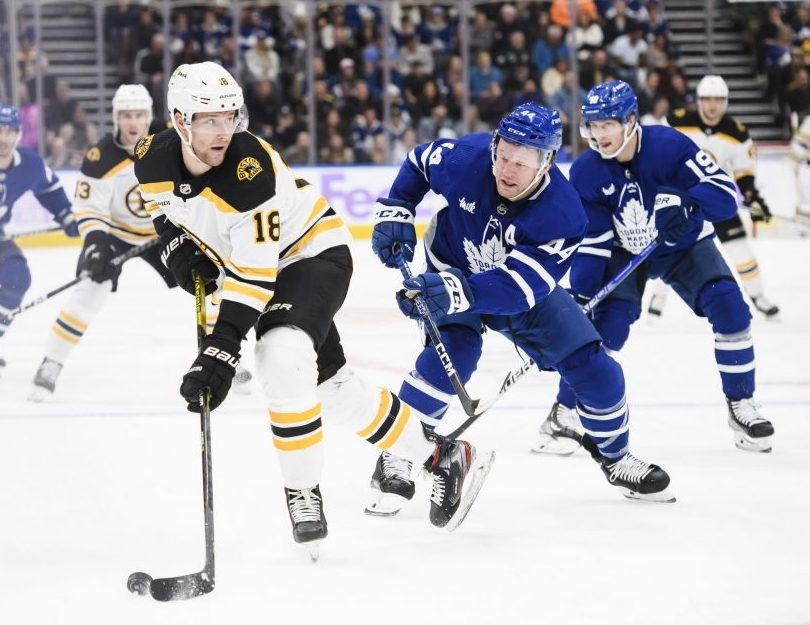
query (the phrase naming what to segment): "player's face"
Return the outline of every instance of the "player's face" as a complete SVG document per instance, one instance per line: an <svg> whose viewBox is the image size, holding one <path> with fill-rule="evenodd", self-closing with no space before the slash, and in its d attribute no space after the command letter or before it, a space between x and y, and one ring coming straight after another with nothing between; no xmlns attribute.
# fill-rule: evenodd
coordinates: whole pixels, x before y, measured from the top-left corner
<svg viewBox="0 0 810 625"><path fill-rule="evenodd" d="M137 141L145 136L148 132L148 128L150 120L150 112L146 110L127 110L118 112L117 119L117 123L119 131L119 135L118 139L123 146L134 146Z"/></svg>
<svg viewBox="0 0 810 625"><path fill-rule="evenodd" d="M231 111L211 113L199 113L194 115L191 126L192 134L192 147L197 157L206 164L212 167L216 167L222 163L227 149L238 124L236 113Z"/></svg>
<svg viewBox="0 0 810 625"><path fill-rule="evenodd" d="M699 104L700 112L704 122L711 125L718 123L727 109L727 98L709 97L707 98L699 98Z"/></svg>
<svg viewBox="0 0 810 625"><path fill-rule="evenodd" d="M527 189L534 181L541 167L539 154L537 150L517 145L502 139L498 143L495 152L494 173L498 194L505 198L512 198L517 196Z"/></svg>
<svg viewBox="0 0 810 625"><path fill-rule="evenodd" d="M619 150L625 139L624 125L618 119L604 120L594 121L589 124L589 130L591 138L595 141L598 146L600 151L604 153L613 153Z"/></svg>
<svg viewBox="0 0 810 625"><path fill-rule="evenodd" d="M0 159L8 159L15 149L19 134L19 131L9 126L0 126Z"/></svg>

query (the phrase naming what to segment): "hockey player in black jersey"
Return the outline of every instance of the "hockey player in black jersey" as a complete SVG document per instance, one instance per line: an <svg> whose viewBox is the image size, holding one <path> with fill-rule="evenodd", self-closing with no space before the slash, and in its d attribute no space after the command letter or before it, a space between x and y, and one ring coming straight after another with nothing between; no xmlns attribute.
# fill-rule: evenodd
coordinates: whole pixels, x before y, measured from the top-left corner
<svg viewBox="0 0 810 625"><path fill-rule="evenodd" d="M212 410L221 404L229 392L242 344L251 328L256 332L256 376L265 394L273 442L280 461L285 495L296 543L313 543L327 537L327 527L320 484L324 454L322 418L346 425L368 442L424 465L441 493L431 504L430 519L435 526L454 528L463 519L482 484L494 456L478 452L467 441L428 439L421 428L419 413L388 389L368 387L347 365L334 318L346 295L352 272L349 229L323 196L310 182L294 174L270 144L248 132L242 90L226 70L212 62L179 65L169 81L167 101L174 128L145 138L136 147L135 171L147 208L160 237L163 258L180 286L191 292L194 271L206 278L208 290L221 298L219 318L181 382L180 393L194 412L202 389L209 388Z"/></svg>

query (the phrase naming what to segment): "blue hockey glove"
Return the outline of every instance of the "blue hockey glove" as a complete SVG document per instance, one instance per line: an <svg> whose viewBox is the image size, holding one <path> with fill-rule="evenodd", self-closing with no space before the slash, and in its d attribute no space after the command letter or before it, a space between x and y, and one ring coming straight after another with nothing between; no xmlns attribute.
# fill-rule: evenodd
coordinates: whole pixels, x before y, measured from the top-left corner
<svg viewBox="0 0 810 625"><path fill-rule="evenodd" d="M187 402L187 409L191 412L200 412L199 395L204 388L208 388L210 392L209 408L214 411L225 399L231 386L234 375L239 362L240 345L225 337L212 334L202 338L199 354L188 371L183 377L180 389L180 393Z"/></svg>
<svg viewBox="0 0 810 625"><path fill-rule="evenodd" d="M71 238L75 238L79 236L78 222L71 210L70 208L64 209L54 216L54 218L61 226L66 236Z"/></svg>
<svg viewBox="0 0 810 625"><path fill-rule="evenodd" d="M658 231L658 238L668 246L675 246L679 240L691 230L693 225L692 220L695 210L691 200L687 193L681 190L669 187L659 187L655 199L655 206L654 213L656 227Z"/></svg>
<svg viewBox="0 0 810 625"><path fill-rule="evenodd" d="M437 273L424 273L403 281L404 290L397 294L398 305L404 314L412 318L419 318L420 316L413 299L417 294L421 294L431 314L437 322L446 315L467 311L474 303L474 299L468 283L462 272L455 268Z"/></svg>
<svg viewBox="0 0 810 625"><path fill-rule="evenodd" d="M407 263L413 260L416 243L416 236L414 224L415 214L415 207L407 202L386 198L379 198L375 204L374 224L372 236L372 249L385 266L394 268L398 267L394 254L395 247L399 246Z"/></svg>

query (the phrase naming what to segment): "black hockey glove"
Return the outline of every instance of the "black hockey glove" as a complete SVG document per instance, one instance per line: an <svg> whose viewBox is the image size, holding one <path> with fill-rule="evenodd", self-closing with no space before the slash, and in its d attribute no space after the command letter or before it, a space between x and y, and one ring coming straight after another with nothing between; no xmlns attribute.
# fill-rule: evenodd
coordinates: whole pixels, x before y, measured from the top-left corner
<svg viewBox="0 0 810 625"><path fill-rule="evenodd" d="M693 220L695 209L690 198L686 192L670 187L659 187L655 199L655 224L658 231L658 239L668 246L675 246L694 226Z"/></svg>
<svg viewBox="0 0 810 625"><path fill-rule="evenodd" d="M200 408L199 397L202 390L207 387L210 392L210 409L214 410L224 401L230 389L238 362L240 345L227 338L213 334L203 337L198 355L188 371L183 377L180 389L180 393L187 402L187 409L191 412L199 412Z"/></svg>
<svg viewBox="0 0 810 625"><path fill-rule="evenodd" d="M193 296L195 292L193 273L197 272L204 278L206 295L212 293L218 288L216 282L219 275L219 270L213 261L201 251L195 242L188 238L187 233L177 230L167 230L160 234L161 246L161 261L171 272L178 285Z"/></svg>
<svg viewBox="0 0 810 625"><path fill-rule="evenodd" d="M768 222L772 217L771 211L763 199L756 193L745 194L744 205L749 209L752 221L757 222Z"/></svg>
<svg viewBox="0 0 810 625"><path fill-rule="evenodd" d="M83 249L78 262L76 272L77 277L85 276L97 283L101 283L107 280L112 280L115 287L123 266L111 263L116 254L116 250L111 235L101 231L92 231L85 237Z"/></svg>

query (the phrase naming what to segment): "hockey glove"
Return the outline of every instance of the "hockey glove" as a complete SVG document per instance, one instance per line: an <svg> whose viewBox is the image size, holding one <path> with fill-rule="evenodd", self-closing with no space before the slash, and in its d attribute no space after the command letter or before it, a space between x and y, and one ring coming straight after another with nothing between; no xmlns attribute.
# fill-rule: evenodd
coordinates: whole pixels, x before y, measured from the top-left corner
<svg viewBox="0 0 810 625"><path fill-rule="evenodd" d="M205 283L205 294L214 293L217 287L216 283L219 276L219 269L183 231L167 230L160 235L161 245L161 261L171 272L178 285L193 296L195 292L193 275L195 271L201 275Z"/></svg>
<svg viewBox="0 0 810 625"><path fill-rule="evenodd" d="M79 236L78 222L70 208L64 209L54 216L55 220L60 224L66 236L71 238L75 238Z"/></svg>
<svg viewBox="0 0 810 625"><path fill-rule="evenodd" d="M85 276L97 283L102 283L108 280L112 280L115 287L122 268L120 264L116 265L111 262L116 255L116 250L111 235L101 231L92 231L85 237L83 250L78 262L76 273L77 277Z"/></svg>
<svg viewBox="0 0 810 625"><path fill-rule="evenodd" d="M410 203L388 198L378 198L375 207L374 224L372 236L372 249L385 266L394 268L398 267L394 253L397 246L401 249L404 259L408 262L413 260L416 243L416 236L414 224L415 214L415 208Z"/></svg>
<svg viewBox="0 0 810 625"><path fill-rule="evenodd" d="M424 273L403 281L404 290L400 291L397 295L398 304L401 310L406 316L416 319L421 317L414 301L415 295L422 295L430 313L438 323L445 315L468 311L474 303L474 299L468 283L462 272L455 268L451 268L446 271L435 273Z"/></svg>
<svg viewBox="0 0 810 625"><path fill-rule="evenodd" d="M750 212L751 219L755 222L768 222L772 217L771 211L763 199L757 194L747 194L744 200L744 204Z"/></svg>
<svg viewBox="0 0 810 625"><path fill-rule="evenodd" d="M668 246L673 246L694 227L692 219L696 211L688 194L678 189L667 187L659 187L655 199L655 224L658 231L658 239Z"/></svg>
<svg viewBox="0 0 810 625"><path fill-rule="evenodd" d="M226 338L213 334L203 338L198 356L192 364L187 373L183 376L180 393L187 402L187 409L191 412L199 412L200 407L199 400L200 393L204 388L208 388L210 392L210 401L209 406L212 411L223 402L229 392L236 369L239 363L239 345Z"/></svg>

